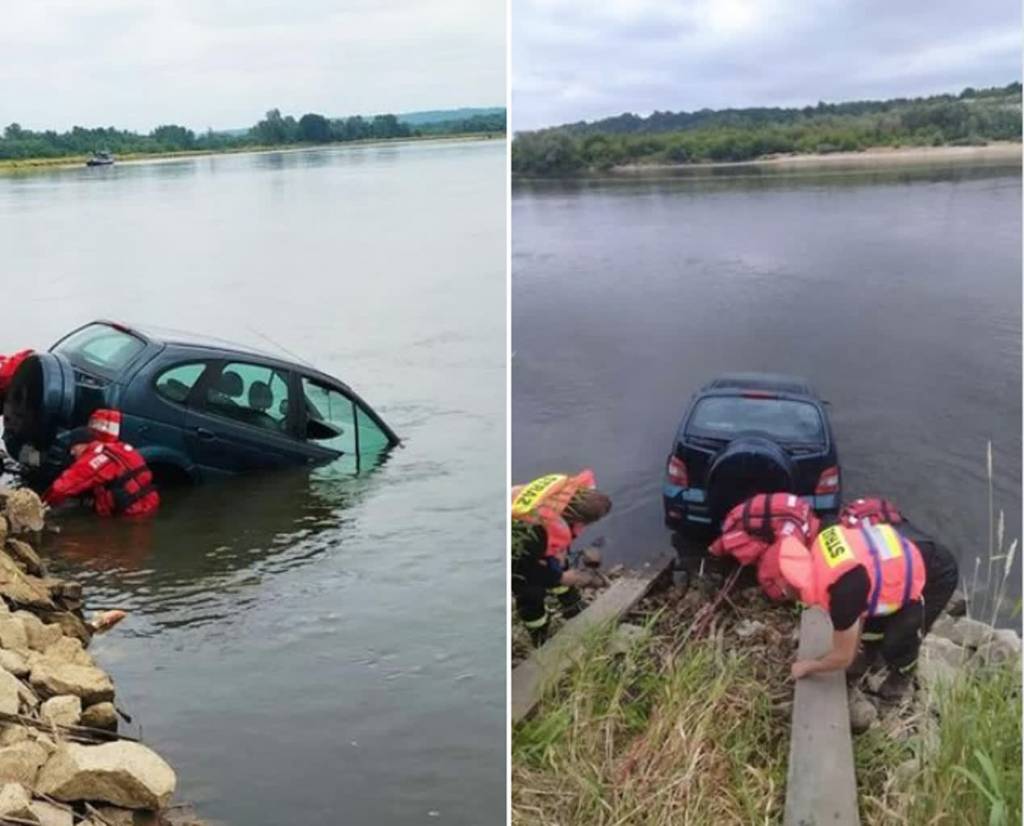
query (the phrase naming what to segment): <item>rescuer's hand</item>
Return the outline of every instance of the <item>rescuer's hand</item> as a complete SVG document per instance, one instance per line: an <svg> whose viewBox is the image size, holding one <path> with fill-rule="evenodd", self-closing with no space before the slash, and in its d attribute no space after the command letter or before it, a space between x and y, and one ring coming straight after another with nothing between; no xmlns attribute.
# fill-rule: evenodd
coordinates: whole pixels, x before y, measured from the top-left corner
<svg viewBox="0 0 1024 826"><path fill-rule="evenodd" d="M794 680L798 680L814 672L814 661L808 660L796 660L791 667L791 674Z"/></svg>
<svg viewBox="0 0 1024 826"><path fill-rule="evenodd" d="M596 571L585 569L571 569L564 572L561 579L561 584L574 587L591 588L597 588L604 584L602 579Z"/></svg>
<svg viewBox="0 0 1024 826"><path fill-rule="evenodd" d="M584 565L589 568L599 568L602 562L601 554L596 548L588 547L581 552L581 559Z"/></svg>

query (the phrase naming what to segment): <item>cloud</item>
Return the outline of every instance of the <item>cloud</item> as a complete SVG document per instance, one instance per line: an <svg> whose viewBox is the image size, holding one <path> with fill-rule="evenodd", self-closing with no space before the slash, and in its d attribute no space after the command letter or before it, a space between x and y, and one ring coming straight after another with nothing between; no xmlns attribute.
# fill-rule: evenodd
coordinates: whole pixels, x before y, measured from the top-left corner
<svg viewBox="0 0 1024 826"><path fill-rule="evenodd" d="M801 105L823 101L918 95L959 90L965 86L1003 85L1021 77L1021 15L1019 2L987 0L970 5L950 0L902 0L898 3L879 0L703 0L677 1L618 0L597 4L576 0L512 0L512 56L513 128L518 130L632 112L768 105Z"/></svg>
<svg viewBox="0 0 1024 826"><path fill-rule="evenodd" d="M65 129L73 125L111 125L145 131L164 122L182 123L196 129L250 126L272 107L298 115L310 110L330 115L403 111L473 105L500 105L505 99L505 13L503 0L174 0L35 0L30 3L6 4L0 31L0 125L16 121L27 127Z"/></svg>

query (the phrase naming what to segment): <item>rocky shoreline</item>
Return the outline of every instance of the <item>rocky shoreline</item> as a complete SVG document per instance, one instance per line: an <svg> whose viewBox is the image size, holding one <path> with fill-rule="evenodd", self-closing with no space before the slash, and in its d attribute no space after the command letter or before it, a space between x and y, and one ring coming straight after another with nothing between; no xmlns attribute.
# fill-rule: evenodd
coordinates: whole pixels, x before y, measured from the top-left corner
<svg viewBox="0 0 1024 826"><path fill-rule="evenodd" d="M89 622L84 618L82 587L76 582L49 577L45 564L27 539L42 530L45 509L35 494L27 490L0 490L0 767L0 824L38 824L42 826L203 826L188 807L171 805L176 785L175 771L156 752L133 738L118 733L119 712L115 704L115 686L110 676L97 666L87 649L92 638L113 618L101 615Z"/></svg>

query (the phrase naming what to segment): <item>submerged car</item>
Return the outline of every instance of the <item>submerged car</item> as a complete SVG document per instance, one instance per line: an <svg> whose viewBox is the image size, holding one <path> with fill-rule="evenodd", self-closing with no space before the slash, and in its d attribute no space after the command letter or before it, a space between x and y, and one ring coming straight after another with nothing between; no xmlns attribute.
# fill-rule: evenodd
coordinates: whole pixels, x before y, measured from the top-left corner
<svg viewBox="0 0 1024 826"><path fill-rule="evenodd" d="M701 388L690 401L679 426L667 462L663 491L665 523L674 530L717 533L728 510L757 493L790 492L806 500L819 514L828 517L839 510L841 498L841 473L835 442L825 406L805 380L796 377L764 373L735 373L718 377Z"/></svg>
<svg viewBox="0 0 1024 826"><path fill-rule="evenodd" d="M146 330L109 321L96 321L74 330L51 347L26 359L14 374L3 406L4 444L9 454L23 465L30 480L46 485L67 463L71 431L85 425L94 409L113 408L122 412L119 438L138 449L159 481L200 481L239 473L289 466L328 463L343 456L354 457L356 469L399 443L398 436L365 401L343 382L304 364L210 338Z"/></svg>

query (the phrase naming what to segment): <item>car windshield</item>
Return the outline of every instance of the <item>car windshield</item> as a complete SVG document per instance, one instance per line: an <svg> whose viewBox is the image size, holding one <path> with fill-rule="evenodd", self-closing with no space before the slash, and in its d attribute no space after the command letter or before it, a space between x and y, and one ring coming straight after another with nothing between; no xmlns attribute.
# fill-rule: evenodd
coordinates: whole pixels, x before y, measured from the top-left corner
<svg viewBox="0 0 1024 826"><path fill-rule="evenodd" d="M731 438L743 432L754 432L767 435L782 442L804 444L825 444L823 420L815 406L810 403L788 399L735 396L712 396L699 400L689 420L686 431L688 435L700 435L710 437Z"/></svg>
<svg viewBox="0 0 1024 826"><path fill-rule="evenodd" d="M145 346L145 341L129 333L106 324L97 323L89 325L63 339L53 348L54 352L65 355L73 365L87 372L93 372L106 377L115 377Z"/></svg>

